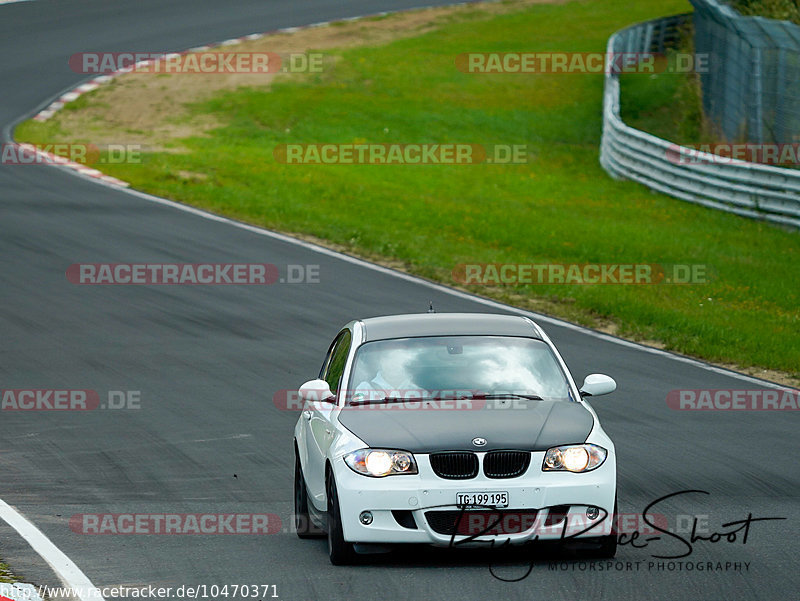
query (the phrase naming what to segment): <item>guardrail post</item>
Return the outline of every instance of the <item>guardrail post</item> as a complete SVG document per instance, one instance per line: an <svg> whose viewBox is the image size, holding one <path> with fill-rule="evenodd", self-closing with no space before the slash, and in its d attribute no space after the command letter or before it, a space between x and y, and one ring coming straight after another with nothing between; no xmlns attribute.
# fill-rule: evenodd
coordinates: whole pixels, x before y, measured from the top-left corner
<svg viewBox="0 0 800 601"><path fill-rule="evenodd" d="M619 106L620 100L619 73L617 69L606 68L603 107L603 129L600 150L600 164L615 179L632 179L656 191L687 201L735 214L800 228L800 169L788 169L727 159L683 147L626 125L621 119ZM688 15L679 15L644 24L634 25L613 34L607 43L607 67L612 64L611 55L623 47L629 52L651 52L654 31L661 41L687 19ZM761 54L753 70L758 69L758 86L764 86ZM763 106L758 104L758 119L763 117Z"/></svg>

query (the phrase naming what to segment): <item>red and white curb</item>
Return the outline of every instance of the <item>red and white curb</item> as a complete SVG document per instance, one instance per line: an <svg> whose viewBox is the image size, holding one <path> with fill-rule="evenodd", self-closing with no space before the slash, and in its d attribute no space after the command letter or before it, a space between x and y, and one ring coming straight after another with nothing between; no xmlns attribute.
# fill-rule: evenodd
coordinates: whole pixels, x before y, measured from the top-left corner
<svg viewBox="0 0 800 601"><path fill-rule="evenodd" d="M32 118L37 121L46 121L58 111L62 109L66 104L75 100L84 94L99 88L102 84L110 82L113 78L122 72L117 72L112 75L100 76L78 86L72 90L63 94L46 108Z"/></svg>
<svg viewBox="0 0 800 601"><path fill-rule="evenodd" d="M43 601L37 590L32 584L20 583L9 584L5 583L0 583L0 601Z"/></svg>
<svg viewBox="0 0 800 601"><path fill-rule="evenodd" d="M235 45L245 42L257 40L271 35L288 34L307 29L328 26L332 24L358 20L367 17L384 16L390 14L389 12L383 12L372 15L367 15L331 21L323 22L302 26L285 28L262 33L256 33L237 38L230 39L188 49L181 52L167 53L155 58L137 62L131 66L92 79L63 94L32 118L36 121L46 121L67 104L74 101L84 94L92 91L120 76L146 67L160 59L168 59L191 53L202 52L217 48Z"/></svg>
<svg viewBox="0 0 800 601"><path fill-rule="evenodd" d="M329 26L334 24L355 21L366 18L371 18L419 10L420 7L406 9L402 9L327 21L306 25L279 29L261 33L257 33L191 48L181 52L167 53L155 59L150 59L138 62L131 66L113 72L109 74L96 77L63 94L44 109L34 116L33 120L40 122L46 121L67 104L111 81L117 77L145 67L160 59L167 59L195 52L203 52L215 48L230 46L249 41L257 40L269 36L283 34L290 34L301 30ZM101 172L48 153L43 153L37 150L41 154L56 158L52 161L61 166L72 169L82 174L116 186L129 187L128 183L106 175ZM454 7L478 3L483 0L470 0L463 2L455 3L447 6Z"/></svg>
<svg viewBox="0 0 800 601"><path fill-rule="evenodd" d="M261 33L257 33L191 48L181 52L167 53L155 59L150 59L138 62L133 65L90 80L63 94L46 108L32 118L37 121L46 121L67 104L75 100L85 93L92 91L121 75L146 67L157 60L175 57L190 53L207 51L211 49L239 44L245 42L261 39L268 36L294 33L301 30L322 27L369 18L379 17L413 11L421 9L418 7L393 11L385 11L377 13L315 23L313 24L279 29ZM471 0L473 1L454 3L447 7L455 7L478 3L482 0Z"/></svg>
<svg viewBox="0 0 800 601"><path fill-rule="evenodd" d="M33 163L50 164L64 167L75 171L87 177L99 180L112 185L123 187L129 187L128 183L113 177L105 174L98 170L70 160L64 157L48 152L42 150L31 144L25 143L16 143L17 147L24 152L37 156Z"/></svg>
<svg viewBox="0 0 800 601"><path fill-rule="evenodd" d="M96 77L63 94L33 117L34 121L43 122L48 120L67 104L111 81L121 75L146 67L157 59L150 59L135 63L133 66L121 69L109 74ZM304 26L285 28L268 32L252 34L215 43L191 48L179 53L167 53L158 58L168 59L173 57L195 52L203 52L215 48L230 46L249 41L257 40L270 35L287 34L304 29L325 26L335 22L353 21L363 17L355 17L336 21L322 22ZM98 170L90 168L50 153L41 151L28 144L18 144L22 148L34 152L48 160L47 162L71 169L85 176L93 178L114 186L123 187L129 187L129 183L123 181L104 174ZM378 16L389 14L384 12L373 16Z"/></svg>

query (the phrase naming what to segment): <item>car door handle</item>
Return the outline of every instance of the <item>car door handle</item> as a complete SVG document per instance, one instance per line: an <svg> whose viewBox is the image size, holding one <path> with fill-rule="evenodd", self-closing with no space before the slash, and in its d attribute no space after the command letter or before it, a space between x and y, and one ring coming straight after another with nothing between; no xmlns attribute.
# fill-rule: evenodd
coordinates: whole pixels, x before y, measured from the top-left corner
<svg viewBox="0 0 800 601"><path fill-rule="evenodd" d="M309 410L304 410L303 412L303 416L305 419L310 421L312 417L312 412Z"/></svg>

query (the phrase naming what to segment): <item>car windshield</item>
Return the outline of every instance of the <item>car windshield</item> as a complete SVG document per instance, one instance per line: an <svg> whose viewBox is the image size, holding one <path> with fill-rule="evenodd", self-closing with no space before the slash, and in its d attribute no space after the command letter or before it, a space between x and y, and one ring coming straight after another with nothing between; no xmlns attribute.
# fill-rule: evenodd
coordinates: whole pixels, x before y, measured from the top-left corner
<svg viewBox="0 0 800 601"><path fill-rule="evenodd" d="M543 341L529 338L500 336L437 336L384 340L365 343L357 351L350 380L348 402L405 398L527 398L531 400L570 400L567 380L549 347Z"/></svg>

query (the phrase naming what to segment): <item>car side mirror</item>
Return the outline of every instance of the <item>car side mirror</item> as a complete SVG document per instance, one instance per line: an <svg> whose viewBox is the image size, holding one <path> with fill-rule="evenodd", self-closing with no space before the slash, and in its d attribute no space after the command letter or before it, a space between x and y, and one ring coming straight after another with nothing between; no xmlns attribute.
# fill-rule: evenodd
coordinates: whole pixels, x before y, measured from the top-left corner
<svg viewBox="0 0 800 601"><path fill-rule="evenodd" d="M585 379L580 391L581 397L590 396L598 396L607 394L616 390L616 383L614 379L604 374L589 374Z"/></svg>
<svg viewBox="0 0 800 601"><path fill-rule="evenodd" d="M319 379L314 379L303 384L299 389L299 396L302 400L311 402L324 401L331 402L335 400L335 396L332 392L329 385L325 380Z"/></svg>

